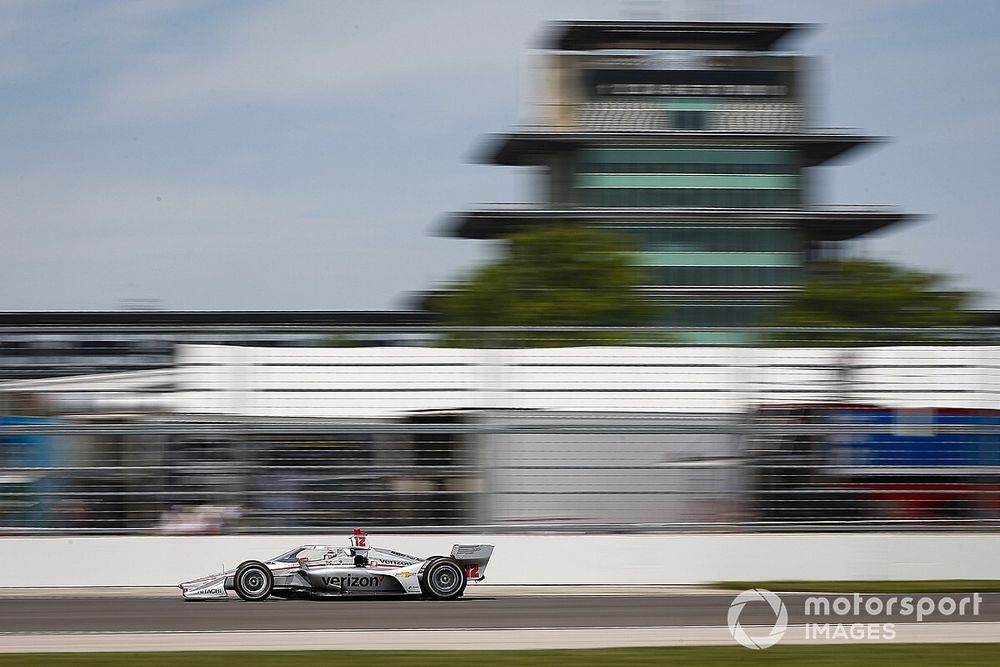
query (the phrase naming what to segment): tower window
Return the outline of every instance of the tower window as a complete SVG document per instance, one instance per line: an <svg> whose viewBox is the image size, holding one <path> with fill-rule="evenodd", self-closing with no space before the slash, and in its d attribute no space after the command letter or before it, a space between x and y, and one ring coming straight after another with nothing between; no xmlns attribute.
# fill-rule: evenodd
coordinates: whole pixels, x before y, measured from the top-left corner
<svg viewBox="0 0 1000 667"><path fill-rule="evenodd" d="M674 129L683 130L703 130L706 126L706 116L707 112L703 110L673 110L673 123Z"/></svg>

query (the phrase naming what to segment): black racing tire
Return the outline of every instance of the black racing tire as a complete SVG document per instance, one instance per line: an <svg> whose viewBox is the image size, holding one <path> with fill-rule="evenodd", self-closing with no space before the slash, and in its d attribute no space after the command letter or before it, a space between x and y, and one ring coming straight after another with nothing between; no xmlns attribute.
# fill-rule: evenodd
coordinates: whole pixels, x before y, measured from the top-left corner
<svg viewBox="0 0 1000 667"><path fill-rule="evenodd" d="M234 575L234 590L243 601L254 602L266 600L273 590L274 579L271 571L264 563L257 561L246 561L237 568Z"/></svg>
<svg viewBox="0 0 1000 667"><path fill-rule="evenodd" d="M467 578L463 567L456 560L446 557L435 557L428 559L420 580L421 589L424 595L439 600L452 600L461 597L464 593L467 583Z"/></svg>

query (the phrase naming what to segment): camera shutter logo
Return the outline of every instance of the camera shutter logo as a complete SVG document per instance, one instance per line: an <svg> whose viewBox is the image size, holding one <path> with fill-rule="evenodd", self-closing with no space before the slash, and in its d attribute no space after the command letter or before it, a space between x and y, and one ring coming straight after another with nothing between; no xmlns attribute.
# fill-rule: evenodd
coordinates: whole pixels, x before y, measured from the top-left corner
<svg viewBox="0 0 1000 667"><path fill-rule="evenodd" d="M785 605L776 594L764 589L757 588L744 591L735 597L730 605L727 618L729 629L734 639L743 646L753 649L765 649L777 643L783 636L788 626L788 615ZM765 635L749 634L740 623L740 616L747 603L761 601L768 604L775 614L776 619L772 628Z"/></svg>

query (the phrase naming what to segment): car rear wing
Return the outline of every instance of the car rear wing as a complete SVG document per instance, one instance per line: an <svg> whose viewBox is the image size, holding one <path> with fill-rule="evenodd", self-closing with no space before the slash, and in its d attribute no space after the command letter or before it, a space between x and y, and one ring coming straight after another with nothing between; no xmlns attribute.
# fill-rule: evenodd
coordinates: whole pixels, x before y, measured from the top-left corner
<svg viewBox="0 0 1000 667"><path fill-rule="evenodd" d="M485 578L485 571L494 548L492 545L473 545L455 544L452 549L451 557L463 566L468 581L479 582Z"/></svg>

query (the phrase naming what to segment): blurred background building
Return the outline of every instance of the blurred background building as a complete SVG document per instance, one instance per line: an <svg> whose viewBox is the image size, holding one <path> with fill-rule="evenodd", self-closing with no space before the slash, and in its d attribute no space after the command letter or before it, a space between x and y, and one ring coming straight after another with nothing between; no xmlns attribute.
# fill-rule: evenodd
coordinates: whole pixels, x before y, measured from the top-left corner
<svg viewBox="0 0 1000 667"><path fill-rule="evenodd" d="M855 132L814 127L810 121L811 59L790 49L792 41L809 26L786 23L693 22L554 22L545 31L534 61L542 84L531 120L507 133L491 137L480 158L492 164L537 168L540 204L486 206L455 215L446 233L466 239L497 239L531 226L565 223L586 225L628 234L638 251L634 261L648 268L648 297L662 306L655 324L700 327L760 325L772 320L787 293L801 283L813 260L836 257L845 242L910 218L891 208L871 206L821 206L815 200L815 167L827 165L878 140ZM736 342L739 334L685 334L701 341Z"/></svg>
<svg viewBox="0 0 1000 667"><path fill-rule="evenodd" d="M429 323L428 313L410 311L206 311L125 310L121 311L0 312L0 382L26 379L142 370L168 367L174 363L174 346L183 343L205 343L266 346L317 345L342 343L329 329L339 326L352 327L355 332L366 327L412 326ZM384 333L380 336L367 336L354 340L376 345L386 342ZM310 333L310 327L322 328L320 333Z"/></svg>

